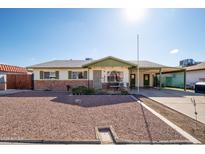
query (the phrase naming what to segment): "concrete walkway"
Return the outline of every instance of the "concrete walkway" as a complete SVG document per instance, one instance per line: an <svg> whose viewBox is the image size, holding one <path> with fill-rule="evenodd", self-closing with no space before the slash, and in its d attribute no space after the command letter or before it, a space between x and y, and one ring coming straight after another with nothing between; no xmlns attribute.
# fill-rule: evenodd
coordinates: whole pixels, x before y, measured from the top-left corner
<svg viewBox="0 0 205 154"><path fill-rule="evenodd" d="M198 114L198 120L203 123L205 123L205 95L191 92L187 92L175 90L170 90L166 89L160 90L152 88L146 89L142 88L144 89L140 89L140 94L141 94L167 106L188 116L195 119L194 108L192 101L191 103L191 98L194 98L196 102L197 105L196 106ZM137 94L137 92L138 91L134 90L131 92Z"/></svg>
<svg viewBox="0 0 205 154"><path fill-rule="evenodd" d="M13 89L9 89L7 90L0 90L0 96L4 96L17 93L29 91L31 90L21 90Z"/></svg>

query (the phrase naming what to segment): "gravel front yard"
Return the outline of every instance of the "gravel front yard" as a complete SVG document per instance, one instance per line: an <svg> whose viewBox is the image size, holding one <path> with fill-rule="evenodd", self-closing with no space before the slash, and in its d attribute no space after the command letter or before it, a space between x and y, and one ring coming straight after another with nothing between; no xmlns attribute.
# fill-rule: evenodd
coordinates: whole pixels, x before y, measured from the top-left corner
<svg viewBox="0 0 205 154"><path fill-rule="evenodd" d="M124 140L135 141L145 141L149 142L162 141L184 141L186 139L146 109L139 104L135 103L133 99L129 96L116 95L74 96L70 96L66 93L54 92L43 92L31 91L29 92L19 93L8 96L0 97L0 140L51 140L55 141L59 140L64 141L90 141L97 140L95 131L95 127L103 127L112 126L116 134L122 142Z"/></svg>

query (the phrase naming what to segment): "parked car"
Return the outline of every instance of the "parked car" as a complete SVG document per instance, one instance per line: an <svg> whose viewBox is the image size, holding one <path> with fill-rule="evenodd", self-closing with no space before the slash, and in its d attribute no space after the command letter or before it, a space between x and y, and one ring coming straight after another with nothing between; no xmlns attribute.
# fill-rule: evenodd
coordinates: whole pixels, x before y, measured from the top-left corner
<svg viewBox="0 0 205 154"><path fill-rule="evenodd" d="M194 90L195 88L195 83L187 83L186 85L186 89L189 89Z"/></svg>
<svg viewBox="0 0 205 154"><path fill-rule="evenodd" d="M205 82L197 82L195 85L195 92L198 93L204 93L205 95Z"/></svg>

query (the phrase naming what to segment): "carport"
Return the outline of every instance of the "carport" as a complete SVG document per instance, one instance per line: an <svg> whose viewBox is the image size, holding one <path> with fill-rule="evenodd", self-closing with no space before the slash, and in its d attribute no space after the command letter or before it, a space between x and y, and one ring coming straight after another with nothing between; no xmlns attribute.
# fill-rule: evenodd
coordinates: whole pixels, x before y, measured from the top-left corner
<svg viewBox="0 0 205 154"><path fill-rule="evenodd" d="M139 87L156 87L160 89L167 86L170 87L179 87L184 89L185 92L186 90L186 70L182 68L178 67L170 67L162 65L157 64L143 63L143 61L139 61L142 63L139 66ZM137 78L138 76L137 71L137 67L133 67L135 68L130 69L130 81L131 85L135 85L135 87L138 87L138 83L137 85L138 80ZM167 84L168 80L169 79L173 79L173 82L175 82L175 84ZM135 84L132 84L133 78L132 80L133 75L132 77L133 74L135 77ZM180 76L176 76L175 74L179 74L180 72ZM176 85L179 83L180 83L180 85Z"/></svg>

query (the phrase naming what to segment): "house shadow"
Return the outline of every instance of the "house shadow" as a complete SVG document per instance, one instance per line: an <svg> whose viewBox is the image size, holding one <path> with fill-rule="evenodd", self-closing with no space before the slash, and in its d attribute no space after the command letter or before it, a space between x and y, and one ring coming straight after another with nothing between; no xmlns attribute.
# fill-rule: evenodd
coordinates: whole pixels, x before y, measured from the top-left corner
<svg viewBox="0 0 205 154"><path fill-rule="evenodd" d="M27 98L29 97L34 99L38 99L38 97L48 97L46 98L51 97L48 99L52 104L52 102L56 103L60 103L72 105L75 105L83 107L94 107L112 105L126 103L134 102L136 100L134 100L129 96L131 95L72 95L67 92L46 91L28 91L26 92L22 92L4 96L7 97L23 98Z"/></svg>
<svg viewBox="0 0 205 154"><path fill-rule="evenodd" d="M76 105L82 107L95 107L104 106L120 104L125 103L130 103L135 101L128 95L75 95L69 96L64 95L64 96L57 97L51 100L52 101L58 103L60 103L72 105Z"/></svg>
<svg viewBox="0 0 205 154"><path fill-rule="evenodd" d="M5 97L59 97L65 95L69 95L69 94L68 92L64 92L50 91L28 91L24 92L20 92L12 94L5 95Z"/></svg>

